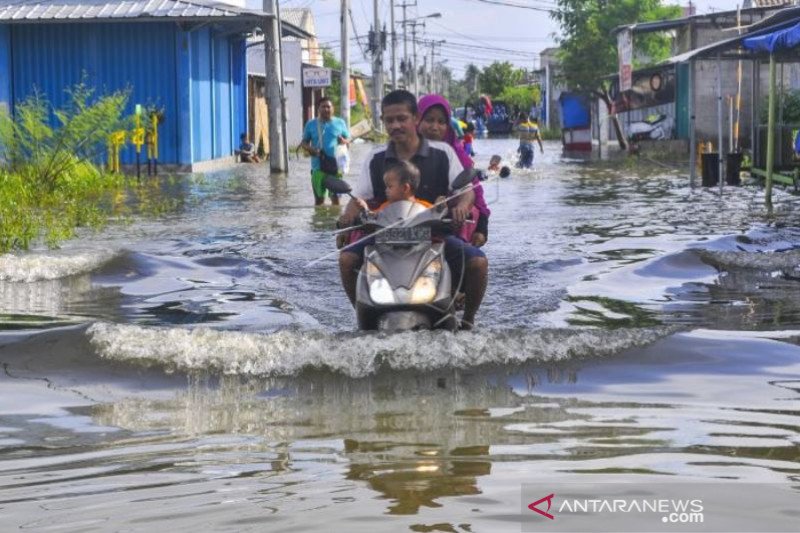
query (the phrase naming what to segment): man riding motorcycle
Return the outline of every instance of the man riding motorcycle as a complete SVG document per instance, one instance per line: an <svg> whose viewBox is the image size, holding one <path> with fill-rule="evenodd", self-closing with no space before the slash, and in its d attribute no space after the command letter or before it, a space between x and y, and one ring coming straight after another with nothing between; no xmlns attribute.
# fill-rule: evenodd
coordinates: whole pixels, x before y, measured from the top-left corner
<svg viewBox="0 0 800 533"><path fill-rule="evenodd" d="M416 192L417 198L433 204L439 196L447 196L450 191L450 186L463 169L454 151L445 143L421 139L417 132L417 102L413 94L404 90L396 90L387 94L382 101L382 119L390 138L389 143L374 150L367 159L353 191L354 196L371 199L373 204L383 203L386 199L383 177L386 169L398 161L410 161L420 170L420 187ZM454 235L445 237L445 257L456 280L463 276L465 304L461 327L468 330L472 327L486 288L488 271L488 260L481 250L463 241ZM339 263L343 286L351 302L355 305L358 274L364 257L345 248L340 254ZM463 224L470 213L475 195L470 191L459 196L449 211L454 223ZM358 202L351 200L337 223L342 227L352 225L361 210Z"/></svg>

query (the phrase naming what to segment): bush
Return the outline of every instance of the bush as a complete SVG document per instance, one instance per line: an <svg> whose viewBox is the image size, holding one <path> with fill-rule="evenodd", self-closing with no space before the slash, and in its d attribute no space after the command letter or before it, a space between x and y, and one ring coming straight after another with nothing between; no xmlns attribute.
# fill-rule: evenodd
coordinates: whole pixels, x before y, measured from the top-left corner
<svg viewBox="0 0 800 533"><path fill-rule="evenodd" d="M785 92L783 101L782 124L800 124L800 90L794 90L790 89ZM766 125L768 121L768 97L763 97L760 112L761 123ZM781 101L776 94L776 110L775 117L777 121L781 115L780 109Z"/></svg>
<svg viewBox="0 0 800 533"><path fill-rule="evenodd" d="M0 253L27 248L40 237L50 246L73 236L77 227L96 227L104 224L109 217L123 213L134 203L146 204L145 208L163 212L163 203L150 197L148 191L131 187L132 199L125 192L126 181L123 177L106 173L93 163L104 153L110 133L124 128L130 121L122 116L128 97L125 91L94 98L93 91L83 84L79 84L68 91L70 99L64 109L52 110L53 122L48 102L37 94L16 107L16 114L13 118L6 112L0 112Z"/></svg>

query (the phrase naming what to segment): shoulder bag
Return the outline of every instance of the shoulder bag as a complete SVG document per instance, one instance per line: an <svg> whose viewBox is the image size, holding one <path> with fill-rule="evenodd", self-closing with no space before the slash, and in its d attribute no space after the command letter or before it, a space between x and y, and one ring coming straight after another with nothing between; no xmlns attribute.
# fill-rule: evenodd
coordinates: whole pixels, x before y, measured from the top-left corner
<svg viewBox="0 0 800 533"><path fill-rule="evenodd" d="M317 119L319 150L320 170L327 175L338 175L339 171L336 158L332 156L327 155L323 147L323 130L319 119Z"/></svg>

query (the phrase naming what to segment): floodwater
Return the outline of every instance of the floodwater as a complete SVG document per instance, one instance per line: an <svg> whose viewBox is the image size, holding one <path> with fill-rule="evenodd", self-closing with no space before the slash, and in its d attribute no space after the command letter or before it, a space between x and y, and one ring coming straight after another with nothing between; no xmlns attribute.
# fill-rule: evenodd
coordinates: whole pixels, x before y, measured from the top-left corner
<svg viewBox="0 0 800 533"><path fill-rule="evenodd" d="M475 332L379 335L354 332L355 318L339 285L332 231L337 208L312 208L307 161L292 159L290 176L267 176L261 167L249 166L170 184L180 209L158 220L139 220L71 241L59 250L0 257L0 530L5 531L257 531L521 531L521 485L595 480L656 485L665 481L776 483L788 487L800 480L800 199L777 190L774 216L765 216L762 190L752 187L692 191L685 171L647 162L599 163L563 157L557 144L547 143L534 168L484 185L493 212L486 252L490 260L490 284ZM480 166L494 153L513 157L514 140L481 140L476 141ZM369 147L354 147L355 169Z"/></svg>

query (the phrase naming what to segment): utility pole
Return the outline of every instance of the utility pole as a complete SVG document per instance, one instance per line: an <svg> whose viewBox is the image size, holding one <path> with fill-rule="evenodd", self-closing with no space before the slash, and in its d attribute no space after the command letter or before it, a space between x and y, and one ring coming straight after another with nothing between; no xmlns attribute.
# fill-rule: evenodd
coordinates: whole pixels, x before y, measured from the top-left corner
<svg viewBox="0 0 800 533"><path fill-rule="evenodd" d="M434 92L433 88L434 84L433 80L434 68L435 42L431 42L431 55L430 66L428 76L428 84L427 86L429 94Z"/></svg>
<svg viewBox="0 0 800 533"><path fill-rule="evenodd" d="M425 90L426 94L430 94L430 84L429 79L430 81L429 75L427 61L428 63L428 58L427 54L423 54L423 63L421 71L422 71L422 80L423 90Z"/></svg>
<svg viewBox="0 0 800 533"><path fill-rule="evenodd" d="M383 67L382 63L383 49L383 42L382 33L380 28L378 0L374 0L374 14L373 65L373 125L376 130L381 130L380 111L380 105L383 94Z"/></svg>
<svg viewBox="0 0 800 533"><path fill-rule="evenodd" d="M394 8L394 0L390 0L390 23L391 45L391 69L392 89L395 90L398 88L397 83L396 53L397 44Z"/></svg>
<svg viewBox="0 0 800 533"><path fill-rule="evenodd" d="M431 42L431 61L430 65L431 77L431 83L430 92L434 93L439 94L439 88L437 87L436 76L436 68L435 57L436 53L435 49L437 45L440 45L447 41L443 40L435 41L435 40Z"/></svg>
<svg viewBox="0 0 800 533"><path fill-rule="evenodd" d="M413 60L412 71L414 91L414 95L418 96L419 92L419 88L417 67L418 63L417 58L417 49L416 28L419 24L424 26L424 22L418 22L414 21L416 22L412 22L412 38Z"/></svg>
<svg viewBox="0 0 800 533"><path fill-rule="evenodd" d="M271 172L288 172L288 147L283 127L284 115L284 103L282 97L283 76L280 67L280 51L279 47L280 33L280 22L277 15L277 0L263 0L263 11L270 15L264 19L263 28L265 38L266 78L266 85L269 108L269 136L270 150L269 155Z"/></svg>
<svg viewBox="0 0 800 533"><path fill-rule="evenodd" d="M416 7L416 1L413 3L405 3L399 4L403 11L403 17L402 21L403 31L403 64L405 67L403 74L403 78L405 89L409 90L409 79L408 75L409 71L409 57L408 52L407 29L407 24L408 20L406 14L406 7Z"/></svg>
<svg viewBox="0 0 800 533"><path fill-rule="evenodd" d="M341 26L341 74L340 79L341 83L340 92L341 97L340 110L341 116L350 129L350 111L349 88L350 84L349 61L348 29L347 24L349 9L349 0L341 0L341 16L340 20Z"/></svg>

